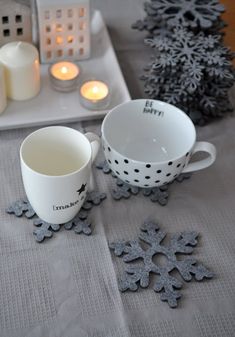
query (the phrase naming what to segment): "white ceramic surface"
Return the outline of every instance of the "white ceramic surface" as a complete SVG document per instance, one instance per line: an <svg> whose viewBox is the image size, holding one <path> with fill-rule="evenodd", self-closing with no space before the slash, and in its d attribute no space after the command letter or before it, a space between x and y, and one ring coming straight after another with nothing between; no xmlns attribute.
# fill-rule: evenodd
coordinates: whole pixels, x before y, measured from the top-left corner
<svg viewBox="0 0 235 337"><path fill-rule="evenodd" d="M23 142L20 149L21 171L25 190L28 200L39 217L46 222L56 224L62 224L72 220L79 210L84 202L89 185L91 174L91 166L99 150L100 140L98 136L92 133L83 134L74 129L61 126L49 126L51 127L42 128L30 134Z"/></svg>
<svg viewBox="0 0 235 337"><path fill-rule="evenodd" d="M104 116L108 110L121 103L130 100L130 96L113 48L104 22L99 11L95 11L92 16L91 27L92 32L91 41L91 58L78 63L81 68L81 75L80 79L81 83L88 79L93 79L97 78L108 83L112 92L110 99L110 105L105 110L91 111L81 105L79 101L79 94L78 90L70 93L61 93L54 90L51 87L48 75L48 65L41 65L41 91L39 95L31 100L22 102L9 101L7 108L0 117L0 130L18 128L39 125L60 124L66 122L71 122L92 119L96 119Z"/></svg>
<svg viewBox="0 0 235 337"><path fill-rule="evenodd" d="M196 142L196 133L195 128L190 118L182 111L172 105L159 101L140 99L127 102L116 107L107 114L102 124L102 136L103 148L106 159L114 173L122 180L133 185L141 187L149 187L160 186L170 182L174 179L181 173L196 171L210 166L214 161L216 157L216 150L213 144L205 142ZM189 163L190 158L196 152L206 152L209 156L203 160L199 160L193 163Z"/></svg>

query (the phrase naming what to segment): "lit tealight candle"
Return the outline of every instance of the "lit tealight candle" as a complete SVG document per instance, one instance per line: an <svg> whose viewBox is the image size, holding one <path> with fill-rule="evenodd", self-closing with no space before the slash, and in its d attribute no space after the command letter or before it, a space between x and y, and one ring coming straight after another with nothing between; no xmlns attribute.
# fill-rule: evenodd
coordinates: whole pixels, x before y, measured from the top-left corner
<svg viewBox="0 0 235 337"><path fill-rule="evenodd" d="M84 82L80 89L80 98L82 105L91 110L98 110L106 108L109 103L109 88L107 84L102 81L94 80Z"/></svg>
<svg viewBox="0 0 235 337"><path fill-rule="evenodd" d="M68 92L73 90L77 88L80 71L79 67L75 64L71 62L63 61L64 62L59 62L54 64L49 67L49 73L52 85L56 90L64 92Z"/></svg>

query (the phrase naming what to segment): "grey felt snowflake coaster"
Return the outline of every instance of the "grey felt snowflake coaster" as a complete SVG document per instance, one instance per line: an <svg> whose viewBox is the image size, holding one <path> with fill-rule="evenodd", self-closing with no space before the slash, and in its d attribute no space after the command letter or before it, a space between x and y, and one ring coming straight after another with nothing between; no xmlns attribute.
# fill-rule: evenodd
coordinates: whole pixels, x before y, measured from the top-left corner
<svg viewBox="0 0 235 337"><path fill-rule="evenodd" d="M34 235L37 242L42 242L44 239L53 237L53 232L58 231L64 226L65 229L68 230L74 229L74 233L81 234L89 235L92 233L91 224L87 221L88 213L94 206L98 206L106 198L106 194L97 191L93 191L88 193L85 201L82 207L79 212L72 221L68 222L69 223L59 225L55 224L51 224L44 221L37 217L34 221L34 225L38 227L33 232ZM18 217L24 214L27 218L31 218L36 215L36 214L26 199L20 199L12 204L11 206L6 209L7 213L16 215Z"/></svg>
<svg viewBox="0 0 235 337"><path fill-rule="evenodd" d="M75 233L80 234L82 233L86 235L90 235L92 232L91 228L91 224L86 221L86 220L88 216L88 212L85 210L80 210L80 211L74 219L64 224L64 228L67 230L71 230L73 228Z"/></svg>
<svg viewBox="0 0 235 337"><path fill-rule="evenodd" d="M197 245L198 232L183 232L172 236L170 242L164 245L163 241L167 234L160 230L158 224L153 221L147 221L142 225L138 239L133 241L121 241L110 243L109 247L113 250L116 256L122 256L125 263L129 263L126 267L124 272L119 281L119 287L120 291L124 291L128 290L135 291L140 287L145 288L149 286L151 274L157 275L153 286L153 290L162 293L160 297L162 301L167 301L171 308L177 307L181 294L175 289L182 289L183 283L169 273L176 269L184 281L191 281L193 277L197 282L207 278L211 278L215 275L201 264L197 264L196 259L191 257L182 258L178 258L179 254L191 254L193 251L193 247ZM159 264L152 259L156 254L164 255L167 259L165 265ZM148 248L143 248L141 242L148 245ZM138 264L135 262L143 262Z"/></svg>
<svg viewBox="0 0 235 337"><path fill-rule="evenodd" d="M184 174L180 174L174 181L182 183L180 182L183 182L185 180L189 179L192 175L192 173L182 173Z"/></svg>
<svg viewBox="0 0 235 337"><path fill-rule="evenodd" d="M165 186L152 188L146 189L144 189L143 194L145 196L149 197L152 202L158 202L161 206L165 206L166 205L168 201L169 193L167 190L168 189L168 185L163 185Z"/></svg>
<svg viewBox="0 0 235 337"><path fill-rule="evenodd" d="M136 195L138 194L140 190L138 187L130 185L124 182L118 178L117 177L116 183L118 187L116 188L118 189L113 189L111 193L113 198L116 200L119 200L123 198L127 199L128 198L132 195Z"/></svg>
<svg viewBox="0 0 235 337"><path fill-rule="evenodd" d="M78 214L73 220L65 224L64 227L66 230L70 230L73 228L75 233L80 234L90 235L92 233L91 224L86 221L86 219L81 219Z"/></svg>
<svg viewBox="0 0 235 337"><path fill-rule="evenodd" d="M107 194L96 191L92 191L87 194L87 197L85 201L90 203L94 205L99 205L105 198L106 200L106 195Z"/></svg>
<svg viewBox="0 0 235 337"><path fill-rule="evenodd" d="M164 185L159 187L149 188L140 188L129 184L114 176L112 177L116 178L116 182L117 188L111 190L111 194L114 200L127 199L134 195L138 195L141 191L144 196L149 197L152 202L157 202L159 205L164 206L168 203L169 196L170 194L168 190L169 185L176 181L178 182L182 182L185 180L190 178L192 174L190 173L183 173L177 177L172 183ZM107 161L106 160L95 166L100 169L105 167L105 174L111 173L111 170ZM89 208L89 204L87 205L84 206Z"/></svg>
<svg viewBox="0 0 235 337"><path fill-rule="evenodd" d="M13 214L18 217L22 216L23 215L27 217L28 218L32 218L35 214L35 212L30 204L27 200L28 199L21 199L16 201L6 209L6 212L9 214Z"/></svg>
<svg viewBox="0 0 235 337"><path fill-rule="evenodd" d="M90 210L93 206L101 205L100 204L104 199L106 199L106 195L107 194L95 191L93 191L88 193L85 201L82 207L82 209L86 210Z"/></svg>
<svg viewBox="0 0 235 337"><path fill-rule="evenodd" d="M34 220L34 225L38 227L38 228L33 231L33 233L37 242L41 242L44 241L45 238L50 238L53 236L53 232L55 231L59 231L61 226L57 224L50 224L38 218Z"/></svg>
<svg viewBox="0 0 235 337"><path fill-rule="evenodd" d="M111 173L113 177L117 177L116 176L112 171L109 166L108 162L105 160L101 162L96 164L96 168L102 170L103 172L103 173L107 174Z"/></svg>

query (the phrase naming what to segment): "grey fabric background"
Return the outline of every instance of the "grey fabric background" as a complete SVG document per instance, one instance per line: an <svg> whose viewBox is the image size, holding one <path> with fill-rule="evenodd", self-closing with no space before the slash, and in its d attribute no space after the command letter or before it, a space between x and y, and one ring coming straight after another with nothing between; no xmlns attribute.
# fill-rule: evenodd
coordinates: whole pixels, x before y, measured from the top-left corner
<svg viewBox="0 0 235 337"><path fill-rule="evenodd" d="M94 169L95 183L98 189L107 193L108 197L100 207L93 209L91 216L93 220L94 231L92 237L78 236L72 232L63 231L56 233L54 238L42 244L37 244L32 235L32 222L22 218L18 219L5 213L5 209L11 202L24 195L20 173L19 156L19 148L23 139L34 130L33 128L0 132L0 333L0 337L167 337L231 337L235 336L235 194L234 168L235 164L235 116L230 116L225 119L198 129L198 140L208 140L216 145L218 152L216 163L208 169L194 174L190 180L171 186L171 196L167 206L162 207L141 196L135 196L128 200L116 202L109 196L114 183L112 177ZM122 261L112 255L108 247L108 242L119 239L135 239L142 222L148 217L157 220L165 231L172 233L185 230L194 230L200 232L200 241L193 255L217 275L213 280L201 283L195 282L184 284L182 291L183 297L177 309L170 309L167 304L160 301L160 296L150 289L141 290L135 293L119 293L117 285L117 277L121 274L123 267ZM143 97L143 89L138 77L150 54L143 44L142 35L130 29L130 25L143 14L141 0L95 0L92 6L101 10L107 24L127 83L133 98ZM100 132L100 121L69 124L74 129ZM100 151L98 161L104 158Z"/></svg>

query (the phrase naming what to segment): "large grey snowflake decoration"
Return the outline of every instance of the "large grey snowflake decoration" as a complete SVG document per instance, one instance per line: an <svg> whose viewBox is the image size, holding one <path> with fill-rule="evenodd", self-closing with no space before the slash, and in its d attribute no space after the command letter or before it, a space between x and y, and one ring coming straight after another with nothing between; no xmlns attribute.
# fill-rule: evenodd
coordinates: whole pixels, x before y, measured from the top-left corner
<svg viewBox="0 0 235 337"><path fill-rule="evenodd" d="M88 192L86 198L82 207L74 219L64 224L54 224L48 223L39 218L34 218L34 224L37 228L33 232L36 241L41 243L47 238L53 238L53 233L59 231L63 227L67 230L73 229L76 234L81 234L90 235L92 232L91 222L87 219L90 211L93 207L101 204L106 197L107 194L96 191ZM6 209L6 213L13 214L18 217L24 215L29 219L37 215L29 203L26 199L20 199L12 204L11 206Z"/></svg>
<svg viewBox="0 0 235 337"><path fill-rule="evenodd" d="M139 287L146 288L150 285L150 274L156 275L156 281L154 278L153 290L156 292L161 292L161 301L167 301L171 308L177 307L181 295L178 290L182 288L183 284L180 280L171 274L172 270L177 270L181 277L185 281L191 281L193 277L197 282L207 278L211 278L215 275L207 269L204 265L198 264L195 258L190 257L182 258L178 258L179 254L187 255L193 253L193 247L197 245L197 241L198 233L194 232L184 232L174 235L171 239L169 243L164 245L163 241L167 234L160 230L158 224L153 221L147 221L142 225L138 239L133 241L126 241L122 240L117 242L110 243L109 247L113 250L116 256L123 257L123 260L126 264L125 271L119 280L119 289L123 292L127 290L136 291ZM154 256L158 254L163 255L168 259L165 265L159 264L153 260Z"/></svg>
<svg viewBox="0 0 235 337"><path fill-rule="evenodd" d="M147 15L143 20L138 20L132 27L149 32L145 43L154 49L153 61L145 67L145 74L141 77L145 84L145 91L149 98L162 100L177 106L188 114L195 124L204 125L215 118L222 117L227 113L233 110L228 93L235 81L234 69L231 61L235 55L223 45L223 34L220 30L226 25L219 15L225 10L218 0L152 0L145 3L144 9Z"/></svg>

